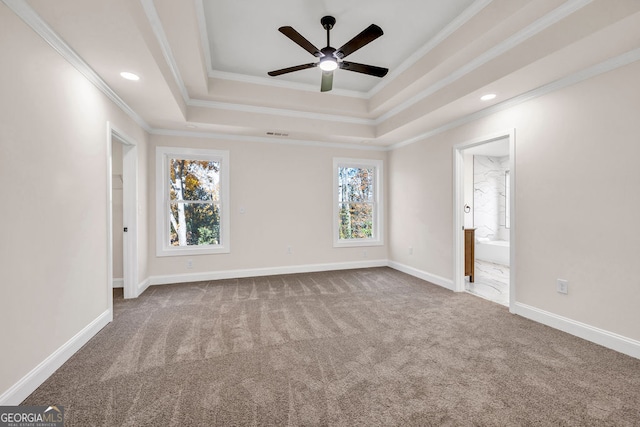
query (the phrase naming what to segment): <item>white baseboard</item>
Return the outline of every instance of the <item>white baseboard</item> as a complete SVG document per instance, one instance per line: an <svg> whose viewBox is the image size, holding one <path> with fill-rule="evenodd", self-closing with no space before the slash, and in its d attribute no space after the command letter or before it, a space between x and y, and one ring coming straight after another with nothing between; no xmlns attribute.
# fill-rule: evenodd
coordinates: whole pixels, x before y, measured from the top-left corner
<svg viewBox="0 0 640 427"><path fill-rule="evenodd" d="M592 342L635 358L640 359L640 342L599 328L586 324L549 312L524 304L516 302L514 313L521 316Z"/></svg>
<svg viewBox="0 0 640 427"><path fill-rule="evenodd" d="M159 285L190 282L242 278L288 274L305 273L325 271L342 270L388 266L388 262L385 258L384 260L372 260L352 262L302 265L249 269L217 271L197 273L192 273L172 275L152 276L149 279L149 285Z"/></svg>
<svg viewBox="0 0 640 427"><path fill-rule="evenodd" d="M366 260L368 261L290 266L269 268L249 269L161 276L153 276L138 284L138 294L144 292L150 285L154 285L235 278L240 278L325 271L378 267L386 266L440 286L453 291L453 281L400 263L388 260ZM53 353L9 389L0 395L0 405L18 405L34 391L75 353L105 326L109 323L111 313L107 310L99 316ZM629 338L521 303L516 303L514 313L529 319L587 340L635 358L640 359L640 342Z"/></svg>
<svg viewBox="0 0 640 427"><path fill-rule="evenodd" d="M124 286L124 279L122 278L114 278L113 281L113 288L123 288Z"/></svg>
<svg viewBox="0 0 640 427"><path fill-rule="evenodd" d="M149 277L142 282L138 284L137 293L136 297L142 294L151 284L151 281Z"/></svg>
<svg viewBox="0 0 640 427"><path fill-rule="evenodd" d="M440 286L452 291L454 291L454 285L452 280L414 268L394 261L389 260L387 264L389 267L410 275L421 279Z"/></svg>
<svg viewBox="0 0 640 427"><path fill-rule="evenodd" d="M14 406L18 405L34 391L45 381L74 354L104 327L108 324L112 313L108 309L90 323L33 369L15 384L0 396L0 405Z"/></svg>

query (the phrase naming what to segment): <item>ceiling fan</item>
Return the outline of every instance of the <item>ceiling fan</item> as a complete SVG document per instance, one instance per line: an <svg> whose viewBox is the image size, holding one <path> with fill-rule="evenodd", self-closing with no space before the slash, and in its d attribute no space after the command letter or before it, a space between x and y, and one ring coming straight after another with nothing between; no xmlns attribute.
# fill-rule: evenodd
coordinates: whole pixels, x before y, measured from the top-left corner
<svg viewBox="0 0 640 427"><path fill-rule="evenodd" d="M331 91L333 83L333 71L338 68L383 78L389 72L387 68L344 61L344 58L381 36L383 32L379 26L372 24L337 50L330 46L330 32L337 20L331 16L326 16L321 19L321 24L327 32L327 46L321 49L317 48L299 33L290 26L279 27L279 31L314 56L320 58L319 62L309 63L268 72L268 76L277 76L296 71L317 67L323 70L321 85L321 92Z"/></svg>

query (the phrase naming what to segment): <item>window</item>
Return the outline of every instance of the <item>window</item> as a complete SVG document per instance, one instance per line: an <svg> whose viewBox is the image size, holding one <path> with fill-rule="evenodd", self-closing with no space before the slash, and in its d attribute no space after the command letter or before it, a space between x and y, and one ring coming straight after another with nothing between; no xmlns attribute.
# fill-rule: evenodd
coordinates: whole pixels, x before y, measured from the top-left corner
<svg viewBox="0 0 640 427"><path fill-rule="evenodd" d="M226 253L230 252L229 237L229 200L228 196L229 178L229 156L227 151L205 150L163 147L158 147L156 152L157 220L157 243L156 252L158 256L197 254Z"/></svg>
<svg viewBox="0 0 640 427"><path fill-rule="evenodd" d="M335 247L352 246L370 246L383 244L382 215L382 161L378 160L335 158L333 170L334 178L334 225L333 230Z"/></svg>

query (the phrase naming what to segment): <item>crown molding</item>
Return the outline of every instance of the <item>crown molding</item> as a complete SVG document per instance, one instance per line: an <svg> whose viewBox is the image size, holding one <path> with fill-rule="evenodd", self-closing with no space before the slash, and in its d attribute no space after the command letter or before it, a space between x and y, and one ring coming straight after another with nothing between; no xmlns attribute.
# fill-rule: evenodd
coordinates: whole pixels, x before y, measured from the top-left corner
<svg viewBox="0 0 640 427"><path fill-rule="evenodd" d="M197 14L198 28L203 49L209 78L213 78L274 87L290 89L311 92L318 92L318 87L310 84L290 82L274 79L237 73L227 72L213 69L210 45L207 30L203 0L194 0ZM357 91L340 89L333 89L331 94L363 99L369 99L366 93Z"/></svg>
<svg viewBox="0 0 640 427"><path fill-rule="evenodd" d="M439 45L459 29L494 0L476 0L458 16L432 38L421 48L417 50L397 67L388 74L386 79L381 80L376 86L366 93L365 98L370 99L400 75L406 71L428 53Z"/></svg>
<svg viewBox="0 0 640 427"><path fill-rule="evenodd" d="M217 101L199 100L191 99L188 103L189 106L242 112L249 113L274 115L290 117L346 123L372 126L375 125L375 120L371 119L353 117L342 115L338 115L277 108L251 105L221 102Z"/></svg>
<svg viewBox="0 0 640 427"><path fill-rule="evenodd" d="M429 138L441 133L490 115L513 107L536 98L565 88L633 63L640 60L640 48L637 48L560 79L532 90L523 94L473 113L467 115L457 119L431 130L401 142L388 146L389 150L394 150Z"/></svg>
<svg viewBox="0 0 640 427"><path fill-rule="evenodd" d="M332 94L363 99L371 99L376 94L430 51L436 47L494 0L477 0L466 9L449 24L421 48L404 61L379 83L367 92L339 89L333 89ZM261 77L222 71L213 69L210 51L210 46L206 29L206 22L204 16L203 0L194 0L198 14L198 24L201 40L204 48L209 77L246 83L313 92L317 92L317 86L303 83L299 83L270 79L266 77Z"/></svg>
<svg viewBox="0 0 640 427"><path fill-rule="evenodd" d="M444 78L421 91L412 97L366 124L379 125L394 116L404 111L420 101L451 84L490 61L510 50L592 2L594 0L570 0L565 3L505 40L454 71ZM400 67L407 67L397 72L400 73L408 68L431 50L437 46L489 4L493 0L477 0L450 24L427 43L424 48L417 52L404 62ZM316 91L314 86L302 84L295 84L258 77L215 71L210 71L209 77L225 79L257 84ZM382 82L373 91L366 94L356 92L360 98L368 99L382 89L376 89ZM230 108L242 110L237 104L227 103L214 108ZM268 107L253 107L259 109L263 109L262 114L271 114ZM391 80L385 80L385 86L400 74L393 73ZM204 38L208 49L209 44L206 35L206 28L201 28L205 33ZM203 0L194 0L201 4ZM191 100L190 105L197 101ZM283 112L294 110L279 110ZM297 111L291 116L297 116ZM252 112L261 112L257 110Z"/></svg>
<svg viewBox="0 0 640 427"><path fill-rule="evenodd" d="M308 146L325 147L332 147L370 151L392 151L432 137L439 134L501 111L511 108L539 97L565 88L633 63L640 60L640 47L555 81L537 88L518 96L449 122L436 128L395 144L384 146L374 146L340 143L336 143L251 136L245 136L216 133L205 133L160 129L153 129L152 134L156 135L177 136L251 142L274 143Z"/></svg>
<svg viewBox="0 0 640 427"><path fill-rule="evenodd" d="M240 104L191 99L180 76L156 10L152 0L140 0L148 11L147 15L154 30L169 66L176 69L174 76L185 97L187 105L192 106L249 112L261 114L284 115L295 117L377 126L436 92L452 84L464 76L515 47L578 10L592 2L594 0L569 0L523 29L464 65L397 106L373 119L365 119L318 113L314 113L258 106L249 106ZM477 0L424 46L401 65L405 70L438 45L489 4L493 0ZM290 88L308 91L317 91L317 87L304 84L294 84L267 78L210 70L209 77L263 85ZM211 65L210 50L204 16L204 8L202 0L195 0L197 11L202 12L202 17L198 19L201 35L207 55L208 65ZM352 91L335 91L335 95L353 96L368 99L373 95ZM399 74L394 74L394 79Z"/></svg>
<svg viewBox="0 0 640 427"><path fill-rule="evenodd" d="M262 77L222 71L210 69L208 74L210 78L215 78L253 84L289 89L318 93L318 86L309 84L284 81L266 77ZM365 99L369 99L366 93L353 90L337 89L332 89L331 95L345 96L354 98Z"/></svg>
<svg viewBox="0 0 640 427"><path fill-rule="evenodd" d="M163 129L154 129L150 132L152 135L167 136L173 136L195 138L200 138L229 141L248 142L291 145L300 146L348 149L366 151L375 151L380 152L389 151L389 147L372 146L346 143L337 143L318 141L289 139L273 137L266 137L243 135L239 135L211 132L203 132Z"/></svg>
<svg viewBox="0 0 640 427"><path fill-rule="evenodd" d="M208 74L212 69L212 63L210 47L208 36L206 29L206 24L205 13L204 9L203 0L194 0L196 12L196 16L198 28L204 56L206 69Z"/></svg>
<svg viewBox="0 0 640 427"><path fill-rule="evenodd" d="M424 133L389 146L373 146L353 144L235 135L216 133L205 133L153 128L118 96L98 74L60 37L42 19L24 0L1 0L7 6L66 60L111 100L117 106L144 130L151 134L203 138L322 147L331 147L369 151L391 151L429 138L438 134L547 94L581 82L640 60L640 48L635 49L500 103L457 119ZM379 124L383 115L374 120L300 111L189 99L187 105L268 114L369 125ZM558 21L592 2L592 0L570 0L555 10L524 29L505 42L488 51L504 52ZM480 57L458 70L469 67L482 58ZM197 4L201 4L203 0L195 0ZM140 0L144 3L152 0Z"/></svg>
<svg viewBox="0 0 640 427"><path fill-rule="evenodd" d="M120 98L96 72L50 27L44 21L27 3L25 0L2 0L7 6L56 51L113 102L125 113L140 126L147 131L151 130L149 124Z"/></svg>
<svg viewBox="0 0 640 427"><path fill-rule="evenodd" d="M430 51L436 47L494 0L477 0L466 9L420 49L415 52L375 86L367 92L339 89L332 90L333 94L363 99L370 99ZM205 47L209 72L209 77L255 84L313 92L317 92L317 87L309 84L291 82L241 74L214 70L211 60L210 47L206 31L206 22L199 16L199 26L202 42ZM201 0L195 0L198 12L204 14L204 8Z"/></svg>
<svg viewBox="0 0 640 427"><path fill-rule="evenodd" d="M490 61L519 45L554 24L565 18L593 1L594 0L570 0L537 20L520 31L485 52L451 73L446 77L440 80L419 92L417 94L383 114L376 119L377 125L402 112L418 102L438 91L450 85L456 81Z"/></svg>
<svg viewBox="0 0 640 427"><path fill-rule="evenodd" d="M190 98L187 90L174 57L159 16L152 0L140 0L144 11L160 46L165 61L169 67L185 103L189 102Z"/></svg>

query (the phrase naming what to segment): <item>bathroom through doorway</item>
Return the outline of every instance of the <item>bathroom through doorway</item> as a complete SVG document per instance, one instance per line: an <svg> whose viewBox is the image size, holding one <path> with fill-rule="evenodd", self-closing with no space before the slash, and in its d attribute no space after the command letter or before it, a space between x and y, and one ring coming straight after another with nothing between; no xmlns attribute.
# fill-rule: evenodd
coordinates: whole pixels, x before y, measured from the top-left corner
<svg viewBox="0 0 640 427"><path fill-rule="evenodd" d="M512 263L513 245L514 169L514 132L507 132L496 136L459 145L453 149L456 160L455 211L455 249L456 271L454 275L457 291L463 291L511 308L514 300Z"/></svg>

